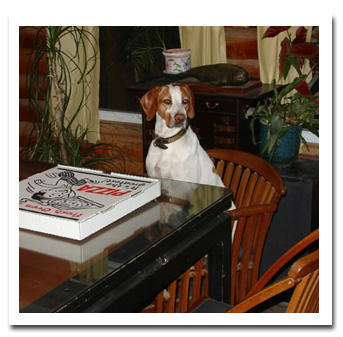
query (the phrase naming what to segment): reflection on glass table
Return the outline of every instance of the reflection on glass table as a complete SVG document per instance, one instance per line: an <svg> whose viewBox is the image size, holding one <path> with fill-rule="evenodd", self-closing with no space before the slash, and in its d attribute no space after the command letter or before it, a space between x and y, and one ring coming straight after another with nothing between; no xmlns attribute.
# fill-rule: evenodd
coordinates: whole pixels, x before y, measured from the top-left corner
<svg viewBox="0 0 343 337"><path fill-rule="evenodd" d="M64 307L73 308L78 306L75 301L83 296L92 289L97 296L102 296L104 287L114 287L116 278L134 276L141 269L153 262L160 255L167 252L174 246L193 231L202 223L217 216L230 207L231 199L231 192L223 188L162 179L162 195L158 198L99 231L82 241L73 240L26 230L19 230L20 255L19 268L19 283L20 287L19 308L20 312L48 312L59 311Z"/></svg>

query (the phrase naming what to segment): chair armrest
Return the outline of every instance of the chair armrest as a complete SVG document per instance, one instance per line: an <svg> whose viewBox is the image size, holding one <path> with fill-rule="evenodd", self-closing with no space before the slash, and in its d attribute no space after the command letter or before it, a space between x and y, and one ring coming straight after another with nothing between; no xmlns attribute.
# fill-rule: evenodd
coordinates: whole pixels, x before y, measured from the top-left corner
<svg viewBox="0 0 343 337"><path fill-rule="evenodd" d="M263 204L263 205L250 206L239 208L233 210L227 211L230 213L231 219L232 220L238 220L239 218L251 216L258 215L266 213L274 213L277 207L276 205L267 204Z"/></svg>
<svg viewBox="0 0 343 337"><path fill-rule="evenodd" d="M295 280L289 277L288 277L279 281L248 297L228 311L228 313L244 313L258 305L279 294L295 286Z"/></svg>
<svg viewBox="0 0 343 337"><path fill-rule="evenodd" d="M310 244L319 239L319 229L317 229L304 238L291 248L276 261L273 264L261 277L255 284L251 289L247 295L248 297L264 288L266 285L277 272L287 263L294 257L304 249L310 245Z"/></svg>

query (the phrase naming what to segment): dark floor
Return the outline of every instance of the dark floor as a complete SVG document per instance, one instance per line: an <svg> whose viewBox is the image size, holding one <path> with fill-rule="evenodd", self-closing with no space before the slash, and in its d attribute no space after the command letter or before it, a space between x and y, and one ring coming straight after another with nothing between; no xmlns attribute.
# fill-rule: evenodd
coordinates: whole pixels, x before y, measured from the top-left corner
<svg viewBox="0 0 343 337"><path fill-rule="evenodd" d="M291 297L293 292L293 289L291 289L274 297L261 304L253 309L253 312L264 313L285 313Z"/></svg>
<svg viewBox="0 0 343 337"><path fill-rule="evenodd" d="M265 313L285 313L288 305L288 302L280 302L278 303L273 305L268 308L267 308L260 312Z"/></svg>

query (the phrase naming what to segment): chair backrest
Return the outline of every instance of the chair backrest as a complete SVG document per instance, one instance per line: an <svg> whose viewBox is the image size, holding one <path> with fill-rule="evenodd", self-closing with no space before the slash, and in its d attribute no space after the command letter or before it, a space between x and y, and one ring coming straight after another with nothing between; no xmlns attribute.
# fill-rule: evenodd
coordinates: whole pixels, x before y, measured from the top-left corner
<svg viewBox="0 0 343 337"><path fill-rule="evenodd" d="M277 282L250 296L240 303L228 311L228 313L243 313L248 311L271 298L288 290L294 288L286 313L319 313L319 249L297 260L291 267L288 273L288 276Z"/></svg>
<svg viewBox="0 0 343 337"><path fill-rule="evenodd" d="M234 305L243 300L258 279L259 274L260 262L267 233L273 216L281 196L285 195L286 190L281 178L278 173L270 163L255 155L236 150L218 149L214 149L206 151L215 165L218 173L221 177L225 186L231 189L233 194L233 200L237 209L230 211L232 222L231 224L234 235L233 239L231 257L231 304Z"/></svg>
<svg viewBox="0 0 343 337"><path fill-rule="evenodd" d="M216 164L217 172L222 179L225 186L232 190L234 202L237 208L265 204L278 204L280 197L286 194L286 190L282 180L278 173L270 163L255 155L237 150L217 149L212 149L207 151L208 154Z"/></svg>
<svg viewBox="0 0 343 337"><path fill-rule="evenodd" d="M143 313L185 313L191 305L205 294L208 295L208 261L207 257L201 257L194 265L189 268L180 276L168 285L164 290L159 293L151 304L141 311Z"/></svg>

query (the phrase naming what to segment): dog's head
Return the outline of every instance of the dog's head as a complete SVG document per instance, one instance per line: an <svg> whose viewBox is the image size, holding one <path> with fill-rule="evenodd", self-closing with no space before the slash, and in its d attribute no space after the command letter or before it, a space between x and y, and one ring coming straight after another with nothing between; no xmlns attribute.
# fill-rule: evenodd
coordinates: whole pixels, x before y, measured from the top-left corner
<svg viewBox="0 0 343 337"><path fill-rule="evenodd" d="M194 95L188 85L170 85L166 86L158 86L153 88L142 97L140 101L142 107L147 116L148 121L152 120L157 113L165 120L166 124L169 128L180 127L184 127L186 123L187 117L194 118L195 114L194 107Z"/></svg>

